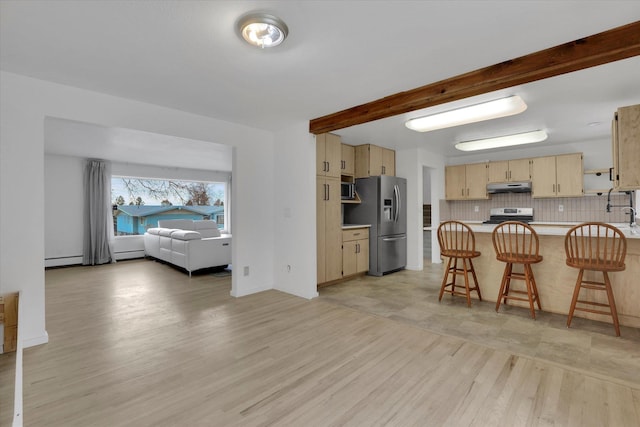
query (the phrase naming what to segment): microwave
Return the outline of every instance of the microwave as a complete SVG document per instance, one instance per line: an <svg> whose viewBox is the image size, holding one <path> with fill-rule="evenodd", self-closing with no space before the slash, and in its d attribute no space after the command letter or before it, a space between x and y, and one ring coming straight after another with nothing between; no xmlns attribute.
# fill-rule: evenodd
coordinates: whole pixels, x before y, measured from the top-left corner
<svg viewBox="0 0 640 427"><path fill-rule="evenodd" d="M351 200L355 199L355 183L343 182L341 184L341 199L344 200Z"/></svg>

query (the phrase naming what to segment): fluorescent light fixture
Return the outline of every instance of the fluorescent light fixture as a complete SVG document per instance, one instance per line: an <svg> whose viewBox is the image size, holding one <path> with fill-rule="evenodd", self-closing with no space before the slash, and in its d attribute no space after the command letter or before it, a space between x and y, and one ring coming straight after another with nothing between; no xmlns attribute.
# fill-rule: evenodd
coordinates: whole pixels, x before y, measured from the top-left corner
<svg viewBox="0 0 640 427"><path fill-rule="evenodd" d="M243 16L238 20L236 28L239 35L248 43L261 48L274 47L282 43L288 35L288 26L279 18L269 14L257 12L248 14Z"/></svg>
<svg viewBox="0 0 640 427"><path fill-rule="evenodd" d="M415 131L423 132L462 125L492 119L518 114L526 110L527 106L523 100L517 94L513 96L455 109L431 115L408 120L405 124L406 127Z"/></svg>
<svg viewBox="0 0 640 427"><path fill-rule="evenodd" d="M528 132L490 138L460 142L455 145L455 148L462 151L474 151L518 145L541 142L547 139L547 133L543 130L537 130Z"/></svg>

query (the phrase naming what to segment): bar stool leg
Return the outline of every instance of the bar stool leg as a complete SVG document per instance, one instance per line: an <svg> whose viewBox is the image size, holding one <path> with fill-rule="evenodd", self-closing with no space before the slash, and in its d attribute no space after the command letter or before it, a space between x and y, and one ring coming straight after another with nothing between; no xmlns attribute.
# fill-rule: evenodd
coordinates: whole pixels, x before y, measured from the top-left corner
<svg viewBox="0 0 640 427"><path fill-rule="evenodd" d="M617 311L610 281L608 275L606 271L603 271L606 290L608 297L611 313L613 320L614 327L617 337L621 336L620 335L620 331L618 318Z"/></svg>
<svg viewBox="0 0 640 427"><path fill-rule="evenodd" d="M439 302L442 299L445 288L446 287L449 274L450 274L452 261L453 259L449 256L443 279L439 296Z"/></svg>
<svg viewBox="0 0 640 427"><path fill-rule="evenodd" d="M584 269L580 269L576 283L568 316L567 322L567 326L569 329L573 317L576 304L578 299L579 293L581 288Z"/></svg>
<svg viewBox="0 0 640 427"><path fill-rule="evenodd" d="M458 258L454 258L453 274L452 279L451 286L452 296L455 291L457 275L459 271L458 264L459 259Z"/></svg>
<svg viewBox="0 0 640 427"><path fill-rule="evenodd" d="M513 263L509 263L508 266L507 280L504 292L504 297L503 304L507 305L508 301L508 295L510 291L511 279L512 281L513 273Z"/></svg>
<svg viewBox="0 0 640 427"><path fill-rule="evenodd" d="M532 283L531 283L533 275L529 264L524 264L524 273L527 292L528 297L529 301L530 311L531 315L534 320L536 319L535 311L533 301Z"/></svg>
<svg viewBox="0 0 640 427"><path fill-rule="evenodd" d="M509 279L511 263L506 263L500 287L499 293L496 304L496 309L495 307L496 312L498 311L503 297L507 282ZM506 304L506 297L505 299L504 298Z"/></svg>
<svg viewBox="0 0 640 427"><path fill-rule="evenodd" d="M470 270L472 274L473 280L474 278L475 288L478 294L479 300L482 301L482 298L480 288L478 284L478 280L476 275L474 265L473 267L472 259L469 259Z"/></svg>
<svg viewBox="0 0 640 427"><path fill-rule="evenodd" d="M535 279L535 277L532 272L531 265L529 265L530 272L531 276L531 282L533 289L533 291L537 305L539 310L541 310L541 305L539 296Z"/></svg>
<svg viewBox="0 0 640 427"><path fill-rule="evenodd" d="M468 272L467 259L463 259L462 261L463 265L464 278L466 293L467 307L471 307L470 291L469 284L469 277Z"/></svg>

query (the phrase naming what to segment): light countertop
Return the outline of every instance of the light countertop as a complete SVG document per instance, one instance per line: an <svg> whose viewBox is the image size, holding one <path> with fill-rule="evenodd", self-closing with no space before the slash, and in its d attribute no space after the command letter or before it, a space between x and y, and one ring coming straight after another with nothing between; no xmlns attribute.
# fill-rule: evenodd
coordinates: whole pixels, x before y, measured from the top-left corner
<svg viewBox="0 0 640 427"><path fill-rule="evenodd" d="M572 227L579 224L578 222L540 222L534 221L530 223L539 235L562 236L566 235L567 231ZM461 220L465 223L475 232L482 233L492 233L497 224L484 224L480 221L467 221ZM629 223L609 223L622 231L626 238L636 239L640 239L640 226L636 227L635 233L631 233Z"/></svg>

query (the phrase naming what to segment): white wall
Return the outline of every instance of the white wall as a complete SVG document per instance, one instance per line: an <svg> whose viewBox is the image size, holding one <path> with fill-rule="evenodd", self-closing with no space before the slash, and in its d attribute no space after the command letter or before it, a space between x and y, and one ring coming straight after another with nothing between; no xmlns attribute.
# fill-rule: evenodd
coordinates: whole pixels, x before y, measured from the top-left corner
<svg viewBox="0 0 640 427"><path fill-rule="evenodd" d="M439 207L439 200L444 197L444 167L445 161L443 157L423 149L410 149L406 150L397 150L396 155L396 175L407 179L407 269L414 270L422 270L424 266L423 257L423 220L422 215L423 193L423 168L427 167L431 169L430 181L431 185L432 223L436 224L440 222ZM441 262L437 240L432 238L432 262L437 263Z"/></svg>
<svg viewBox="0 0 640 427"><path fill-rule="evenodd" d="M274 287L274 266L281 247L276 247L275 214L276 187L274 167L275 145L273 133L167 108L34 79L10 73L0 72L0 229L0 293L22 290L25 310L21 332L26 347L48 341L45 325L44 288L45 219L43 209L34 208L45 202L44 144L44 124L46 116L116 127L138 130L230 145L234 147L232 219L234 223L233 267L250 266L250 275L233 274L232 295L239 296ZM315 225L313 217L281 223L287 236L307 236ZM315 279L315 255L315 251L299 255L295 262L301 267L300 275L307 282ZM278 161L278 176L292 180L300 167ZM314 186L303 188L306 184L301 183L294 188L312 193ZM308 168L313 169L314 162L309 162ZM284 288L296 288L289 283ZM16 227L26 223L30 227ZM290 249L284 258L289 257Z"/></svg>
<svg viewBox="0 0 640 427"><path fill-rule="evenodd" d="M431 184L430 173L429 169L424 169L423 172L423 199L424 203L422 204L431 204Z"/></svg>
<svg viewBox="0 0 640 427"><path fill-rule="evenodd" d="M44 212L45 252L44 257L46 266L55 266L76 264L82 262L83 243L83 174L85 159L76 157L45 154L44 169L45 176L44 185Z"/></svg>
<svg viewBox="0 0 640 427"><path fill-rule="evenodd" d="M275 181L283 184L276 194L276 215L274 228L277 235L276 242L275 285L276 289L306 298L317 297L316 264L316 242L315 155L315 137L308 133L308 122L302 122L297 125L276 133L275 168L276 174Z"/></svg>

